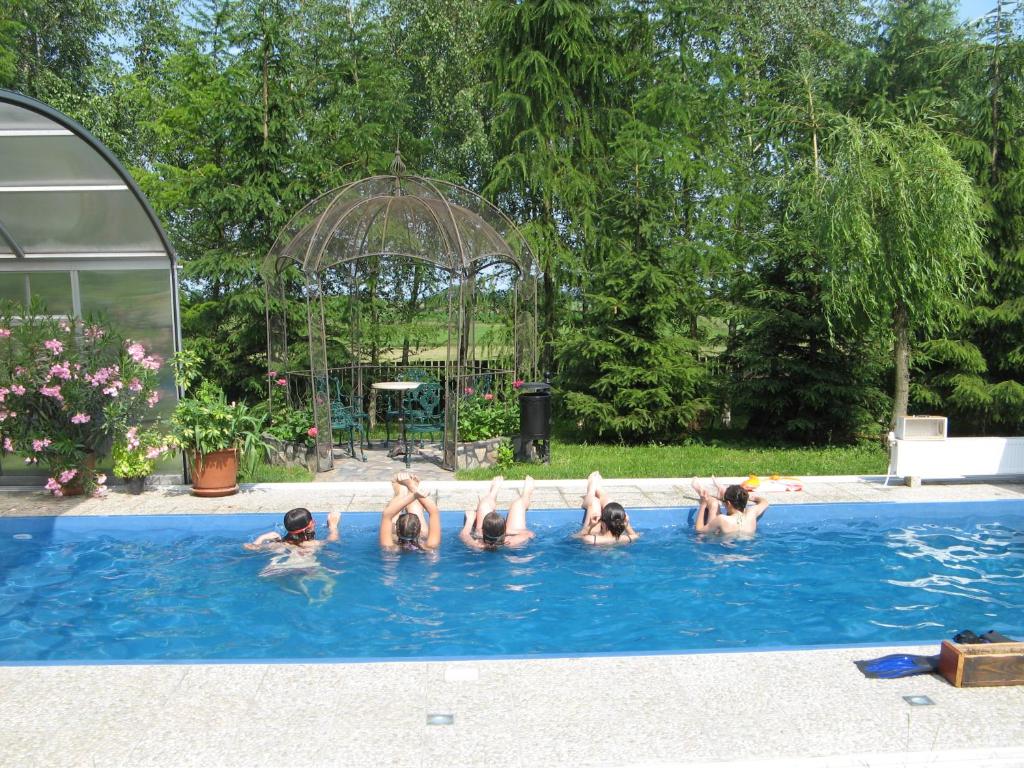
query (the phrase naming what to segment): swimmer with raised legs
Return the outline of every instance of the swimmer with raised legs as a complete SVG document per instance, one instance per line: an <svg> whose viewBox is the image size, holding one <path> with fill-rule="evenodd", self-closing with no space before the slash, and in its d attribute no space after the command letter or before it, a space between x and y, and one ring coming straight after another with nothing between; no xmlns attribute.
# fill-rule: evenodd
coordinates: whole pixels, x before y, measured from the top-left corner
<svg viewBox="0 0 1024 768"><path fill-rule="evenodd" d="M698 533L721 535L746 534L751 535L756 533L758 521L770 504L763 496L749 492L740 485L730 485L724 488L714 480L716 488L721 494L721 499L703 486L697 478L693 478L692 487L698 496L699 504L695 520L695 528ZM725 513L721 514L721 503L725 503ZM748 502L753 502L753 506L748 509Z"/></svg>
<svg viewBox="0 0 1024 768"><path fill-rule="evenodd" d="M438 549L441 539L441 517L438 508L427 492L423 490L417 475L407 472L399 472L392 479L393 497L382 512L379 530L379 543L383 549L391 551L416 550L422 551ZM424 525L424 510L429 517L429 522Z"/></svg>
<svg viewBox="0 0 1024 768"><path fill-rule="evenodd" d="M584 511L582 525L576 536L585 543L595 545L630 543L640 536L632 527L629 518L622 505L612 500L601 486L602 478L599 472L595 471L588 476L586 492L581 503Z"/></svg>
<svg viewBox="0 0 1024 768"><path fill-rule="evenodd" d="M480 497L475 511L466 511L464 525L460 533L460 539L469 547L479 550L494 550L502 546L520 546L534 537L534 533L527 528L526 517L534 489L535 481L531 476L525 476L521 493L509 506L507 516L503 518L496 510L497 493L503 482L503 477L497 476L492 481L487 493Z"/></svg>

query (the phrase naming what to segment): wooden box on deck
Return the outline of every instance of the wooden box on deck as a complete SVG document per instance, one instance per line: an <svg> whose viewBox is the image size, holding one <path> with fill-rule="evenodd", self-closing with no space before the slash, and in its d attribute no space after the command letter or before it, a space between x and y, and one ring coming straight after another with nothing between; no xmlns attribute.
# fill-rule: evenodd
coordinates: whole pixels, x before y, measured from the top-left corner
<svg viewBox="0 0 1024 768"><path fill-rule="evenodd" d="M939 671L951 684L957 687L1016 685L1024 684L1024 642L972 644L965 645L942 641L939 663Z"/></svg>

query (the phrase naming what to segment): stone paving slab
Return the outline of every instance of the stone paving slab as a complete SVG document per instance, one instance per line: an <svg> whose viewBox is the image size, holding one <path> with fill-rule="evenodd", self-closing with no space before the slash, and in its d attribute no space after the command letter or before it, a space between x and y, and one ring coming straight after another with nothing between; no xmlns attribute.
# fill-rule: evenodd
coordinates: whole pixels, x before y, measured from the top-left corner
<svg viewBox="0 0 1024 768"><path fill-rule="evenodd" d="M243 485L238 495L209 499L191 496L189 486L161 486L136 496L115 489L105 499L83 498L54 498L40 490L0 489L0 516L47 515L212 514L251 512L281 512L298 505L317 511L367 512L380 510L391 495L390 483L383 480L359 482L284 483ZM881 502L888 501L948 501L980 499L1024 498L1024 481L1020 478L998 482L952 483L927 483L914 489L903 485L884 485L882 477L804 477L802 492L769 492L765 495L775 504L823 503L845 501ZM655 479L605 479L605 486L613 497L628 509L651 507L690 507L696 505L696 495L690 487L691 478L659 478ZM474 508L478 497L490 484L486 481L423 480L444 511ZM585 486L584 480L537 480L532 509L578 509ZM499 494L499 506L505 506L519 494L523 481L507 480ZM724 484L746 478L720 478Z"/></svg>
<svg viewBox="0 0 1024 768"><path fill-rule="evenodd" d="M955 689L935 675L887 681L865 679L851 662L892 652L931 653L934 647L903 647L784 652L407 663L261 665L185 665L0 667L0 766L350 766L551 766L660 766L767 761L772 765L995 765L1024 765L1024 687ZM910 707L902 696L929 695L934 706ZM453 725L427 725L430 714L452 715Z"/></svg>

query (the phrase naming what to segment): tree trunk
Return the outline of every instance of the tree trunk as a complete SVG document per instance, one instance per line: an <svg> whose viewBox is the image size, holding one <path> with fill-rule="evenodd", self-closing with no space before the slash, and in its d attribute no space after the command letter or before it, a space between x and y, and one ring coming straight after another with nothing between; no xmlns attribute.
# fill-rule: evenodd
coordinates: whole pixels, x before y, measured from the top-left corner
<svg viewBox="0 0 1024 768"><path fill-rule="evenodd" d="M898 418L902 417L907 415L909 392L910 349L909 332L909 324L906 306L900 302L895 307L893 317L893 326L895 335L894 346L894 387L893 410L890 429L895 429Z"/></svg>

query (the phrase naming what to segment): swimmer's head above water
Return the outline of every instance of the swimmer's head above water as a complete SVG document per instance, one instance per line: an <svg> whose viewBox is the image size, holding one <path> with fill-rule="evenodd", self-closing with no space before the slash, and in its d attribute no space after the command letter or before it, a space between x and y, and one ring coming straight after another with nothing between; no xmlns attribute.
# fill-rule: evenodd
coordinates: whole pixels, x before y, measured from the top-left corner
<svg viewBox="0 0 1024 768"><path fill-rule="evenodd" d="M398 517L395 523L395 532L399 544L403 546L418 546L421 534L421 525L420 520L417 515L403 511Z"/></svg>
<svg viewBox="0 0 1024 768"><path fill-rule="evenodd" d="M614 502L610 502L603 507L601 514L601 521L612 535L617 539L622 535L626 528L626 524L627 520L625 511L621 504Z"/></svg>
<svg viewBox="0 0 1024 768"><path fill-rule="evenodd" d="M737 512L742 513L745 509L749 499L749 492L740 485L731 485L726 488L722 498L726 502Z"/></svg>
<svg viewBox="0 0 1024 768"><path fill-rule="evenodd" d="M504 544L506 532L506 520L498 513L493 511L485 515L481 523L481 528L480 532L482 541L486 547L495 548Z"/></svg>
<svg viewBox="0 0 1024 768"><path fill-rule="evenodd" d="M305 541L313 540L316 536L316 529L315 522L309 510L304 508L294 508L285 513L284 520L284 526L287 532L283 541L292 544L300 544Z"/></svg>

